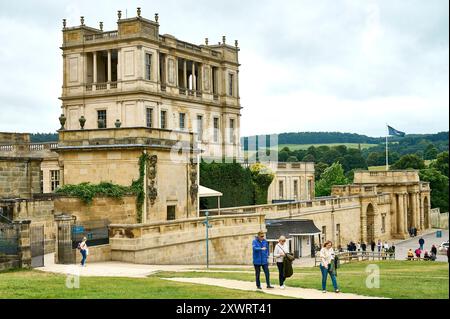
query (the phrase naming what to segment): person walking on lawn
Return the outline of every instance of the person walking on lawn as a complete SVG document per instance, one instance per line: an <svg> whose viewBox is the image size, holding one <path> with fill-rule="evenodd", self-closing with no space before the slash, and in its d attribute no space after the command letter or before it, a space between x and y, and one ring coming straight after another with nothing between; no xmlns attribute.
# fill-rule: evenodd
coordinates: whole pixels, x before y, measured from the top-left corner
<svg viewBox="0 0 450 319"><path fill-rule="evenodd" d="M334 250L333 250L331 241L326 241L323 246L320 252L320 257L321 261L320 264L320 268L322 275L322 292L326 294L326 285L328 274L330 275L335 292L338 293L340 292L337 282L336 278L335 259L334 261L335 255Z"/></svg>
<svg viewBox="0 0 450 319"><path fill-rule="evenodd" d="M268 264L269 252L269 243L265 240L265 236L264 232L260 231L257 236L252 242L253 252L253 262L255 270L256 282L257 289L262 289L260 279L261 268L263 269L265 276L267 286L268 290L273 288L270 283L270 276Z"/></svg>
<svg viewBox="0 0 450 319"><path fill-rule="evenodd" d="M289 250L288 246L286 242L286 237L284 236L280 236L279 240L274 250L274 256L276 259L277 265L279 272L279 281L280 287L281 289L285 289L285 287L284 283L286 279L286 277L284 273L284 258Z"/></svg>

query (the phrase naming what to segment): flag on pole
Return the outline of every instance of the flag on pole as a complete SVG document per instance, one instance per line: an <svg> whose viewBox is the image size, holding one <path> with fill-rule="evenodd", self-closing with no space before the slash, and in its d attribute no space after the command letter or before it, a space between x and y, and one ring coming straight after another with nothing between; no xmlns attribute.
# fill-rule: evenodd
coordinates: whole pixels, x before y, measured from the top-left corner
<svg viewBox="0 0 450 319"><path fill-rule="evenodd" d="M396 136L403 137L405 136L405 132L399 131L388 125L387 125L390 137L391 136Z"/></svg>

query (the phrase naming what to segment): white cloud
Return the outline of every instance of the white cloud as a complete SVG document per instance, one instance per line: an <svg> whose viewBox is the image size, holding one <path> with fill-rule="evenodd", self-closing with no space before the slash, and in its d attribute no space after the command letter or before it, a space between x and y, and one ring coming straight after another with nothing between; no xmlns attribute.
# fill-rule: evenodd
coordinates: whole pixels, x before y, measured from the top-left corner
<svg viewBox="0 0 450 319"><path fill-rule="evenodd" d="M448 0L427 1L353 0L328 1L298 0L279 2L264 0L214 2L205 0L160 0L152 2L152 7L141 1L74 1L31 0L19 2L0 2L0 94L1 100L0 131L52 131L59 127L62 62L60 49L61 41L61 20L66 17L69 25L79 25L79 16L84 15L88 25L97 26L99 21L104 21L106 30L115 29L118 10L133 17L137 6L141 6L144 16L151 18L156 11L160 14L161 33L170 33L188 42L201 43L209 36L210 44L221 40L221 36L226 35L229 42L239 38L241 49L240 95L243 107L242 135L291 131L342 131L363 133L371 135L383 135L386 122L408 132L434 132L448 129L448 111L449 97Z"/></svg>

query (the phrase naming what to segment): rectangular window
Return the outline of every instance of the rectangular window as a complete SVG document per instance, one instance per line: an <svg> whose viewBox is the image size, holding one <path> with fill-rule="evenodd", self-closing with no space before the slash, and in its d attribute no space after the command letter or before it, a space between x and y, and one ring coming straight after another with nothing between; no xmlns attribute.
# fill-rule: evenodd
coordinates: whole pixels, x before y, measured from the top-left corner
<svg viewBox="0 0 450 319"><path fill-rule="evenodd" d="M233 90L234 86L234 74L231 74L230 72L229 77L229 86L228 90L229 96L233 96L234 94Z"/></svg>
<svg viewBox="0 0 450 319"><path fill-rule="evenodd" d="M152 55L148 53L146 53L145 56L145 73L146 71L145 79L147 80L151 80L151 69Z"/></svg>
<svg viewBox="0 0 450 319"><path fill-rule="evenodd" d="M283 199L284 195L284 183L283 181L279 181L279 198L282 199Z"/></svg>
<svg viewBox="0 0 450 319"><path fill-rule="evenodd" d="M167 220L175 220L176 218L176 206L174 205L169 205L171 206L167 206Z"/></svg>
<svg viewBox="0 0 450 319"><path fill-rule="evenodd" d="M326 226L323 226L322 229L322 246L323 244L326 240Z"/></svg>
<svg viewBox="0 0 450 319"><path fill-rule="evenodd" d="M214 131L213 134L214 134L213 138L214 142L218 142L219 140L219 118L216 118L216 116L213 120L213 124L214 128L213 126Z"/></svg>
<svg viewBox="0 0 450 319"><path fill-rule="evenodd" d="M160 115L161 121L161 129L166 129L167 127L167 112L165 111L161 111L161 117Z"/></svg>
<svg viewBox="0 0 450 319"><path fill-rule="evenodd" d="M98 110L97 112L98 128L105 128L107 127L106 122L107 124L107 115L106 110Z"/></svg>
<svg viewBox="0 0 450 319"><path fill-rule="evenodd" d="M146 125L148 128L152 128L153 126L153 109L151 108L147 108L146 111Z"/></svg>
<svg viewBox="0 0 450 319"><path fill-rule="evenodd" d="M294 195L294 199L296 199L297 201L298 197L298 181L296 180L294 180L294 186L293 184L294 191L293 189Z"/></svg>
<svg viewBox="0 0 450 319"><path fill-rule="evenodd" d="M51 185L51 191L54 192L59 187L60 183L60 170L52 170L50 171L51 179L50 177Z"/></svg>
<svg viewBox="0 0 450 319"><path fill-rule="evenodd" d="M201 115L197 115L197 132L198 136L197 136L199 141L201 141L203 137L203 116Z"/></svg>
<svg viewBox="0 0 450 319"><path fill-rule="evenodd" d="M179 128L180 130L184 130L185 128L185 115L187 114L183 113L179 113Z"/></svg>
<svg viewBox="0 0 450 319"><path fill-rule="evenodd" d="M229 142L231 143L235 143L234 129L235 123L234 119L230 119L229 126L230 126L229 129Z"/></svg>
<svg viewBox="0 0 450 319"><path fill-rule="evenodd" d="M381 232L384 233L385 233L385 229L386 229L385 225L386 219L386 217L383 213L382 217L382 221Z"/></svg>

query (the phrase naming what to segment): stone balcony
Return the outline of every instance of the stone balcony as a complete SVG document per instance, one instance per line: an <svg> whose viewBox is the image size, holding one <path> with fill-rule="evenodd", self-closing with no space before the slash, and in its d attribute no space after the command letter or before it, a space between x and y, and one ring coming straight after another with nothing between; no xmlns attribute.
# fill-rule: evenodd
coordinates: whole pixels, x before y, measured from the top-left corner
<svg viewBox="0 0 450 319"><path fill-rule="evenodd" d="M57 142L48 142L44 143L0 143L0 156L7 157L13 157L42 158L50 158L57 157L57 154L53 152L57 147Z"/></svg>

